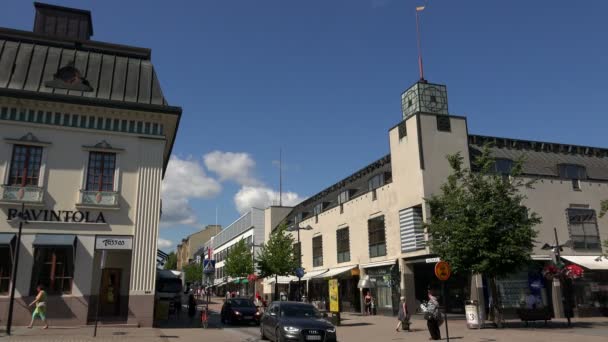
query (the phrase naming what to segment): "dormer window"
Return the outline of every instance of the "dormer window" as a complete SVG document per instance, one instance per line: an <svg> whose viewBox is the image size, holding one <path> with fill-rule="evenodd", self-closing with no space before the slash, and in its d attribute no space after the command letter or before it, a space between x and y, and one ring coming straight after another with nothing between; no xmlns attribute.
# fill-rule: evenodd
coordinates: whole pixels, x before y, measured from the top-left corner
<svg viewBox="0 0 608 342"><path fill-rule="evenodd" d="M339 204L343 204L346 202L350 200L350 191L348 190L344 190L346 191L342 191L338 196L338 202Z"/></svg>
<svg viewBox="0 0 608 342"><path fill-rule="evenodd" d="M384 174L378 174L369 179L368 184L369 191L374 190L384 185Z"/></svg>
<svg viewBox="0 0 608 342"><path fill-rule="evenodd" d="M494 167L494 172L501 175L508 175L510 174L514 164L513 160L504 158L498 158L495 160Z"/></svg>
<svg viewBox="0 0 608 342"><path fill-rule="evenodd" d="M45 86L52 88L56 88L80 91L89 92L93 90L88 81L83 77L81 73L78 69L74 67L74 63L72 62L67 65L59 69L56 74L53 75L53 80L45 82Z"/></svg>
<svg viewBox="0 0 608 342"><path fill-rule="evenodd" d="M560 178L567 179L571 179L572 183L573 190L580 191L581 189L580 181L587 179L586 167L582 166L573 164L558 164L559 174Z"/></svg>
<svg viewBox="0 0 608 342"><path fill-rule="evenodd" d="M313 213L315 216L321 214L323 210L323 203L319 203L315 205L313 209Z"/></svg>

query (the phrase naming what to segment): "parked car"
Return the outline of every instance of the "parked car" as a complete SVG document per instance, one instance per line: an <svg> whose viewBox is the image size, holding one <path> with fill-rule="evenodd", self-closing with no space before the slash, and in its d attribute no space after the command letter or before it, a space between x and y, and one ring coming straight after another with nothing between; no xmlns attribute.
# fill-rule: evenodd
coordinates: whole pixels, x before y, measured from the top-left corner
<svg viewBox="0 0 608 342"><path fill-rule="evenodd" d="M221 322L229 324L240 323L252 323L260 324L261 313L250 298L232 298L226 300L221 309Z"/></svg>
<svg viewBox="0 0 608 342"><path fill-rule="evenodd" d="M298 341L316 341L333 342L337 341L336 328L331 323L326 320L326 316L321 314L313 305L307 303L284 301L276 301L271 303L267 310L263 314L260 325L260 331L261 339L264 340L268 338L275 342Z"/></svg>

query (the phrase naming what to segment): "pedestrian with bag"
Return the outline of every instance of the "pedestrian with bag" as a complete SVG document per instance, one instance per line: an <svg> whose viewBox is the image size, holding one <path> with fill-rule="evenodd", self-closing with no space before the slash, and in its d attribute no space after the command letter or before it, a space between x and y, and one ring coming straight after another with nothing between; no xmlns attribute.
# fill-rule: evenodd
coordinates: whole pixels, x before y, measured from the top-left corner
<svg viewBox="0 0 608 342"><path fill-rule="evenodd" d="M397 333L400 329L410 332L410 317L407 306L406 299L403 295L400 299L398 317L398 323L396 329Z"/></svg>
<svg viewBox="0 0 608 342"><path fill-rule="evenodd" d="M439 303L437 299L433 294L433 292L430 288L428 291L428 301L423 309L424 313L424 317L427 321L427 327L431 336L431 340L441 340L440 326L443 322L443 321L439 307Z"/></svg>

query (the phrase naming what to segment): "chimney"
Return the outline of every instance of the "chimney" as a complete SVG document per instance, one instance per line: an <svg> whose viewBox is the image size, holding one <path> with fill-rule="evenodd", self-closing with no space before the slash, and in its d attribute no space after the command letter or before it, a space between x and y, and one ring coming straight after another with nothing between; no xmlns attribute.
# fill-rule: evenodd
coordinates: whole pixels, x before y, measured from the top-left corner
<svg viewBox="0 0 608 342"><path fill-rule="evenodd" d="M34 4L36 11L34 27L34 33L60 38L78 40L89 40L93 33L92 21L90 11L71 8L35 2Z"/></svg>

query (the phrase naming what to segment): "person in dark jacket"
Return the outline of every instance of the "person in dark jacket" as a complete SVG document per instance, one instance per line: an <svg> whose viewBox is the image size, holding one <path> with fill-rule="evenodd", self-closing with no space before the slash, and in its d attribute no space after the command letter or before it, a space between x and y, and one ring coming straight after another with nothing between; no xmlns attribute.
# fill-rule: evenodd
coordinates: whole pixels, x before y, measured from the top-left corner
<svg viewBox="0 0 608 342"><path fill-rule="evenodd" d="M428 295L427 312L425 312L425 317L427 320L427 327L431 336L431 340L441 340L440 325L442 323L442 319L441 314L439 310L439 303L437 299L433 294L432 289L428 289Z"/></svg>
<svg viewBox="0 0 608 342"><path fill-rule="evenodd" d="M193 318L195 316L196 312L196 301L193 293L189 294L188 303L188 314L190 318Z"/></svg>

